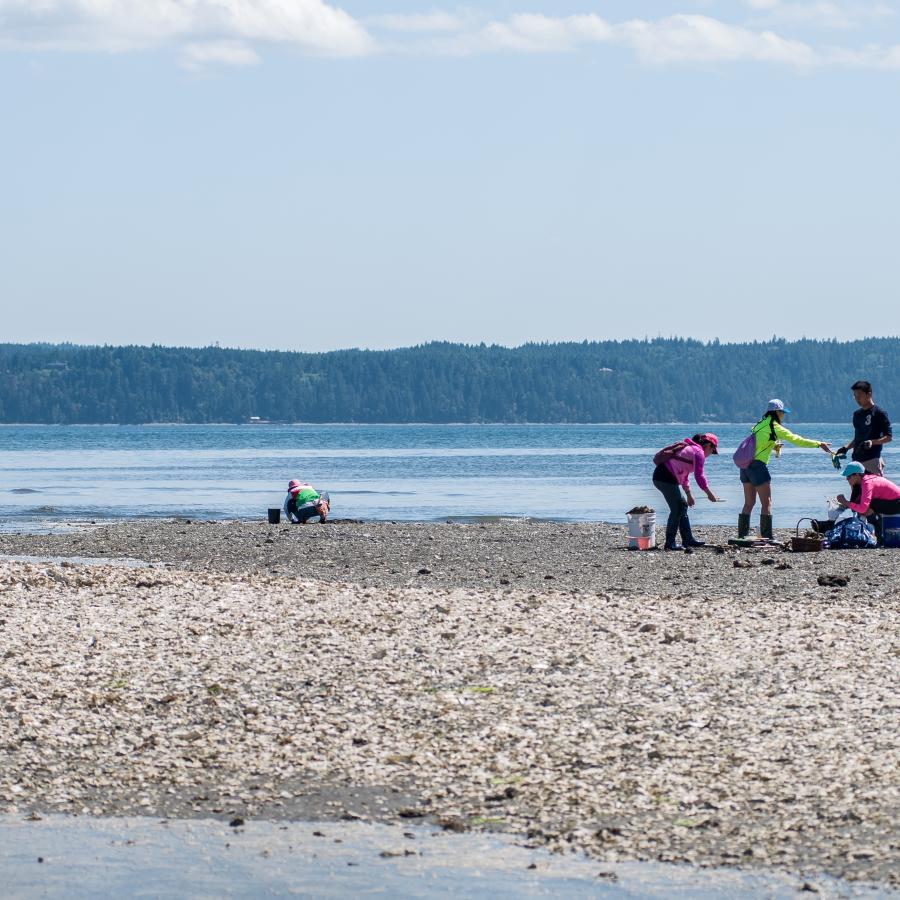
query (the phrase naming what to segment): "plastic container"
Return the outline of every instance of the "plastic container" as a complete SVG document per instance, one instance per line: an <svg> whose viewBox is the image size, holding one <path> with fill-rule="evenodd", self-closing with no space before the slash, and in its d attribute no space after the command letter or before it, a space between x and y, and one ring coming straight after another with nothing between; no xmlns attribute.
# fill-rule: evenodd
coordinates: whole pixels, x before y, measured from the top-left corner
<svg viewBox="0 0 900 900"><path fill-rule="evenodd" d="M629 549L644 550L655 548L656 544L656 515L654 511L647 513L627 513Z"/></svg>
<svg viewBox="0 0 900 900"><path fill-rule="evenodd" d="M882 534L885 548L900 548L900 515L886 515L882 517Z"/></svg>
<svg viewBox="0 0 900 900"><path fill-rule="evenodd" d="M826 502L827 518L832 521L836 521L845 509L841 507L836 498L832 497L827 499Z"/></svg>
<svg viewBox="0 0 900 900"><path fill-rule="evenodd" d="M268 508L268 524L279 524L281 519L281 508Z"/></svg>

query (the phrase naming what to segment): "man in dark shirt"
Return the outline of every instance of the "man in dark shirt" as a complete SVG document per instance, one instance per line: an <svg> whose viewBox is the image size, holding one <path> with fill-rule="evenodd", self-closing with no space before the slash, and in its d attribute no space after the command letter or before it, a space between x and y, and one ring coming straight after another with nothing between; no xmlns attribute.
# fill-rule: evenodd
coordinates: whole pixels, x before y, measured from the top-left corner
<svg viewBox="0 0 900 900"><path fill-rule="evenodd" d="M866 471L878 475L884 472L884 463L881 456L882 446L892 440L891 424L885 411L873 402L871 384L866 381L856 381L852 387L854 397L860 408L853 415L854 439L836 452L839 456L852 449L852 459L862 464Z"/></svg>

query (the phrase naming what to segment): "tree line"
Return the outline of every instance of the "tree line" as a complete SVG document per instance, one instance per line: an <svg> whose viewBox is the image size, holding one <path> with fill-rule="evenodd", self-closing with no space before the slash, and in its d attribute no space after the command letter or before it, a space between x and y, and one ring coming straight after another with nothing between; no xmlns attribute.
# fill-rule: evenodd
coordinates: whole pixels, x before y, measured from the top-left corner
<svg viewBox="0 0 900 900"><path fill-rule="evenodd" d="M282 422L445 423L748 421L757 418L769 397L780 397L795 411L794 421L843 421L853 408L849 385L860 377L869 380L889 411L900 390L900 337L846 342L809 340L726 343L671 339L560 343L533 343L514 348L438 342L392 350L346 350L318 353L151 346L91 346L36 344L0 344L0 423L74 424L176 422L180 423L247 422L252 417Z"/></svg>

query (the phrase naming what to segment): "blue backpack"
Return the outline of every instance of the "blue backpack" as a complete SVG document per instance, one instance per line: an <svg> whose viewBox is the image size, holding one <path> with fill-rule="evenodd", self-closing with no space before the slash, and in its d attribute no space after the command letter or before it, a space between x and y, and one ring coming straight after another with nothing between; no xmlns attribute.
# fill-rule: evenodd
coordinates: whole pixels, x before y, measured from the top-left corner
<svg viewBox="0 0 900 900"><path fill-rule="evenodd" d="M877 543L875 535L874 528L863 519L858 517L852 517L841 521L825 535L826 544L831 549L864 549L875 548Z"/></svg>

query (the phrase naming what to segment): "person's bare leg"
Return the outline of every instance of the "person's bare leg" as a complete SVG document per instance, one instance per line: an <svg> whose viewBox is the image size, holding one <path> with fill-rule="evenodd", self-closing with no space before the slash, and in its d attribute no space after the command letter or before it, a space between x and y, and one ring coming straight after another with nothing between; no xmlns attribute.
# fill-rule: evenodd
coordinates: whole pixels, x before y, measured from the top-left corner
<svg viewBox="0 0 900 900"><path fill-rule="evenodd" d="M743 483L744 497L744 504L742 512L738 515L738 538L743 538L748 536L750 531L750 513L755 503L756 497L756 492L754 486L748 483Z"/></svg>
<svg viewBox="0 0 900 900"><path fill-rule="evenodd" d="M771 483L767 483L760 485L757 489L761 504L760 525L760 534L762 538L773 539L772 501L771 492Z"/></svg>
<svg viewBox="0 0 900 900"><path fill-rule="evenodd" d="M756 501L756 497L757 489L750 483L743 483L744 499L744 505L742 510L742 514L749 515L752 511Z"/></svg>

